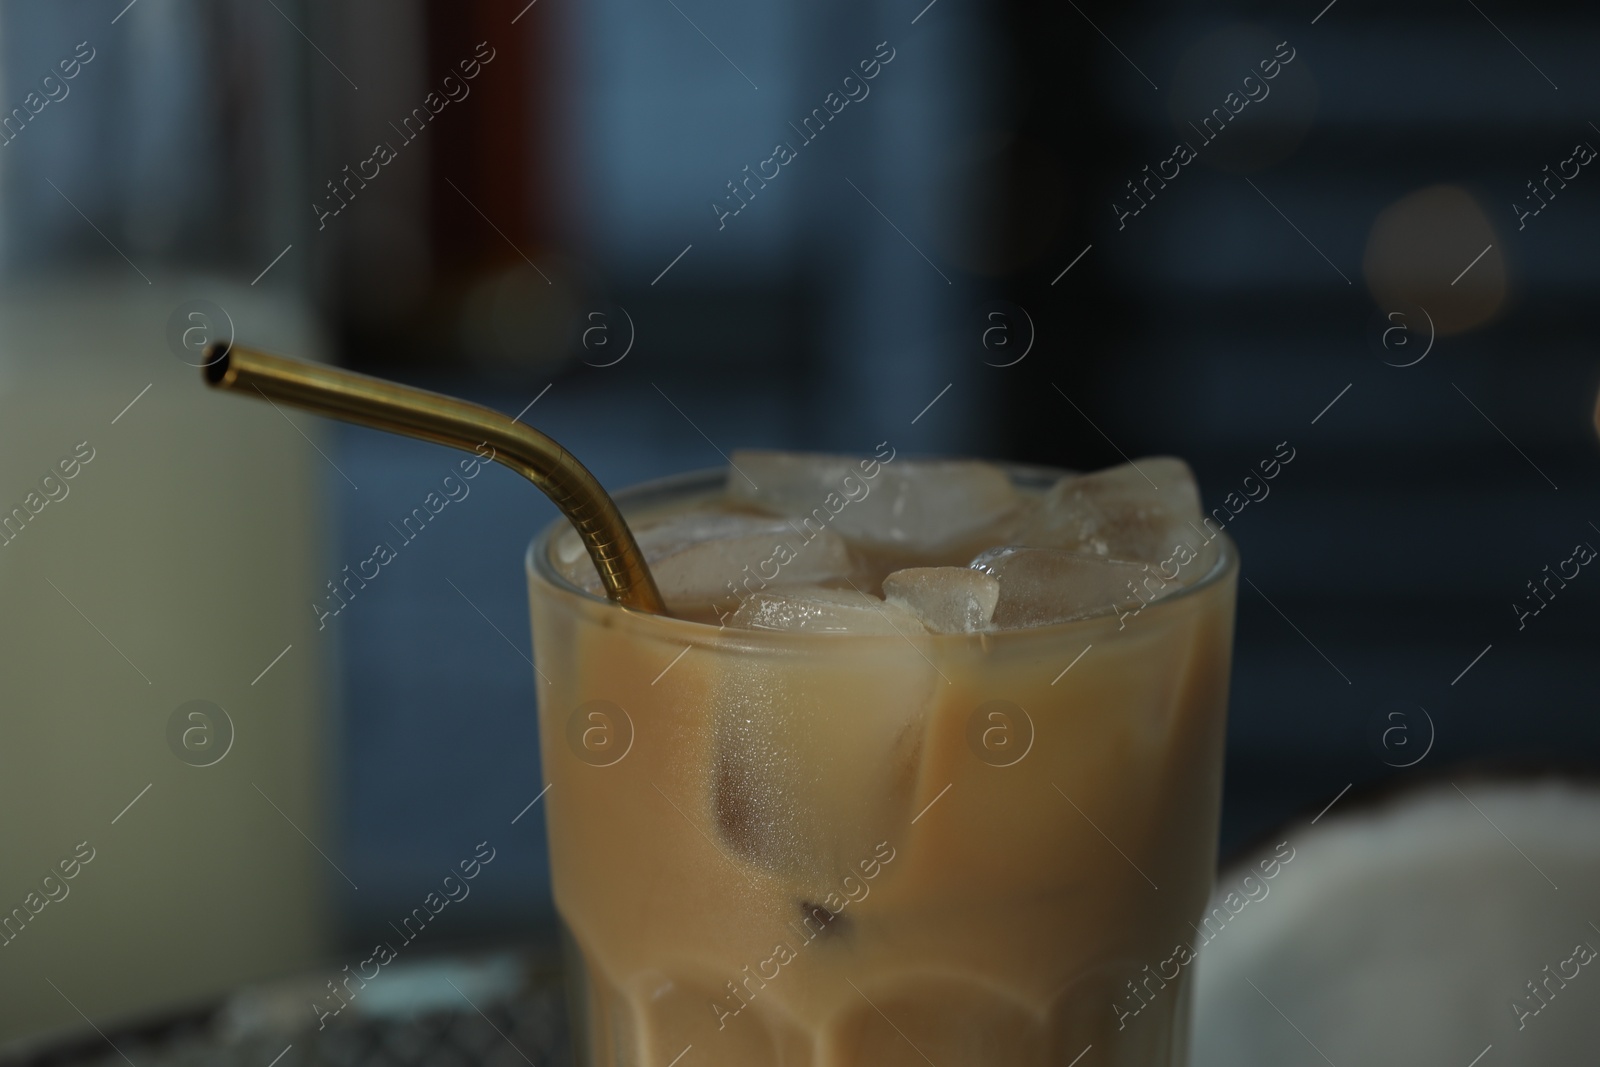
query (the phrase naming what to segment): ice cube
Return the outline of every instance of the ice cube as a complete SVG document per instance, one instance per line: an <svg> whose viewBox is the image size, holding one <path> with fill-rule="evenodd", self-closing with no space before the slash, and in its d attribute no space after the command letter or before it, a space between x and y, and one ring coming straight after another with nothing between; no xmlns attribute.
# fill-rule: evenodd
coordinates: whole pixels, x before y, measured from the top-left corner
<svg viewBox="0 0 1600 1067"><path fill-rule="evenodd" d="M883 581L886 602L913 613L929 631L942 633L970 633L989 629L1000 593L999 579L984 571L958 567L924 567L903 569L890 574Z"/></svg>
<svg viewBox="0 0 1600 1067"><path fill-rule="evenodd" d="M583 560L597 585L598 577L593 575L594 569L593 565L587 562L587 553L576 529L569 524L564 526L555 539L552 555L557 569L569 580L576 584L583 585L585 578L578 561Z"/></svg>
<svg viewBox="0 0 1600 1067"><path fill-rule="evenodd" d="M735 592L768 586L803 585L850 578L857 570L846 543L838 534L826 529L806 537L787 521L770 517L698 510L640 525L635 534L658 586L669 606L692 605L699 607L724 602L723 609L732 609ZM570 551L559 551L565 540L558 541L558 561L568 577L595 593L601 590L598 574L584 553L572 559Z"/></svg>
<svg viewBox="0 0 1600 1067"><path fill-rule="evenodd" d="M908 641L892 634L871 639L827 638L825 670L814 655L796 655L793 633L776 642L749 641L750 647L724 658L711 672L703 707L713 723L713 757L706 785L709 821L729 854L782 877L788 893L833 909L883 841L897 840L922 805L913 806L921 773L924 734L935 707L935 692L948 686L917 643L916 620L878 602L877 606L907 630ZM851 607L881 624L883 619L872 607Z"/></svg>
<svg viewBox="0 0 1600 1067"><path fill-rule="evenodd" d="M759 591L749 596L727 620L727 625L751 629L871 635L899 633L905 635L924 633L926 629L914 614L899 605L889 603L854 589L843 590L818 587L801 587L792 589Z"/></svg>
<svg viewBox="0 0 1600 1067"><path fill-rule="evenodd" d="M1064 477L1045 493L1039 504L1011 535L1015 543L1044 548L1054 548L1120 560L1157 563L1171 559L1179 542L1199 547L1205 539L1197 528L1201 517L1198 492L1192 473L1183 461L1169 457L1151 457L1090 474Z"/></svg>
<svg viewBox="0 0 1600 1067"><path fill-rule="evenodd" d="M1181 589L1179 582L1163 579L1146 565L1057 549L1008 546L987 551L974 560L970 567L998 578L999 594L992 625L1000 629L1031 627L1138 609L1144 604Z"/></svg>
<svg viewBox="0 0 1600 1067"><path fill-rule="evenodd" d="M856 571L847 543L832 530L824 530L806 539L785 521L753 516L721 515L696 519L687 515L641 534L641 546L666 601L726 601L731 609L735 590L771 585L783 587L846 579Z"/></svg>
<svg viewBox="0 0 1600 1067"><path fill-rule="evenodd" d="M808 530L832 529L849 540L872 546L896 547L914 552L932 552L971 537L1016 508L1020 498L1004 470L980 461L921 461L886 459L859 459L848 456L751 450L734 452L728 482L729 496L759 509L795 520Z"/></svg>

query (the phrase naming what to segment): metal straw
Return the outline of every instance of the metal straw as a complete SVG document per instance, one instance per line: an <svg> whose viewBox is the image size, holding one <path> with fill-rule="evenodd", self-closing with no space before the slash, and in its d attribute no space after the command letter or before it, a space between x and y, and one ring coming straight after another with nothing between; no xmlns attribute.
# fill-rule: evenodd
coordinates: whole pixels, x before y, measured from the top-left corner
<svg viewBox="0 0 1600 1067"><path fill-rule="evenodd" d="M609 600L648 614L669 614L640 550L613 500L586 468L551 438L496 411L450 397L322 365L281 358L234 345L209 348L202 374L208 385L288 404L345 421L482 454L483 445L492 450L488 457L523 475L545 493L575 527L597 569Z"/></svg>

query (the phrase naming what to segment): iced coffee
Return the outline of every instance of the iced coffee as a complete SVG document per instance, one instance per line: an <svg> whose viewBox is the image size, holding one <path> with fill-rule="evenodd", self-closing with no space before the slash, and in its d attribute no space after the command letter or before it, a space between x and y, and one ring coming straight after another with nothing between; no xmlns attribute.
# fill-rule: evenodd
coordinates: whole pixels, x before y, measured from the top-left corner
<svg viewBox="0 0 1600 1067"><path fill-rule="evenodd" d="M680 477L618 496L675 618L629 613L603 600L593 567L569 528L554 527L529 550L543 765L555 898L570 949L580 1062L588 1067L1156 1067L1182 1063L1193 968L1173 950L1192 941L1214 874L1236 565L1232 544L1202 515L1192 475L1181 461L1157 457L1090 474L900 457L888 443L861 457L734 452L729 469Z"/></svg>

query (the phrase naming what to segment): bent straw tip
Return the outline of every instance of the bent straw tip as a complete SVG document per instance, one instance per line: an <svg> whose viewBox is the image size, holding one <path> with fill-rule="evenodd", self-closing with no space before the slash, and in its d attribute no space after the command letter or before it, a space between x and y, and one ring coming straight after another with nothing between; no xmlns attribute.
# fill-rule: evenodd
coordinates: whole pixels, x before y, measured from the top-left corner
<svg viewBox="0 0 1600 1067"><path fill-rule="evenodd" d="M230 354L232 347L229 342L211 342L203 350L204 362L200 365L203 381L210 386L217 387L226 384L231 366Z"/></svg>
<svg viewBox="0 0 1600 1067"><path fill-rule="evenodd" d="M618 508L591 474L563 448L536 430L482 406L329 367L310 365L223 342L214 342L203 348L202 379L208 386L225 391L252 391L268 402L282 401L333 418L471 451L492 437L501 453L487 457L503 463L535 484L581 532L609 599L646 614L669 615L642 555Z"/></svg>

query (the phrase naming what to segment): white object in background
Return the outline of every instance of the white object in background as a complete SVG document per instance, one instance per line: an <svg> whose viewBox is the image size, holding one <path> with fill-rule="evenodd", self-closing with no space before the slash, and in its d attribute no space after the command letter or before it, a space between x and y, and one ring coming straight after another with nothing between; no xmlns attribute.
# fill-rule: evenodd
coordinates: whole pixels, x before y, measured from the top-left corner
<svg viewBox="0 0 1600 1067"><path fill-rule="evenodd" d="M11 520L0 540L0 880L0 1043L49 1031L109 1026L142 1012L217 994L240 982L304 968L326 955L328 894L354 892L316 849L335 854L324 784L329 721L323 666L331 650L308 605L323 589L324 485L352 492L317 452L315 420L237 398L216 395L167 348L167 320L175 307L199 295L226 307L242 341L310 358L324 350L307 308L261 288L110 281L79 276L66 283L8 285L0 306L0 518Z"/></svg>
<svg viewBox="0 0 1600 1067"><path fill-rule="evenodd" d="M1192 1064L1196 1067L1276 1067L1330 1063L1340 1067L1415 1067L1419 1064L1540 1067L1594 1062L1600 1022L1600 959L1579 962L1600 943L1600 789L1553 779L1513 781L1462 776L1363 809L1346 798L1316 825L1294 824L1277 835L1294 853L1262 898L1241 907L1198 955ZM1216 907L1271 850L1219 877Z"/></svg>

